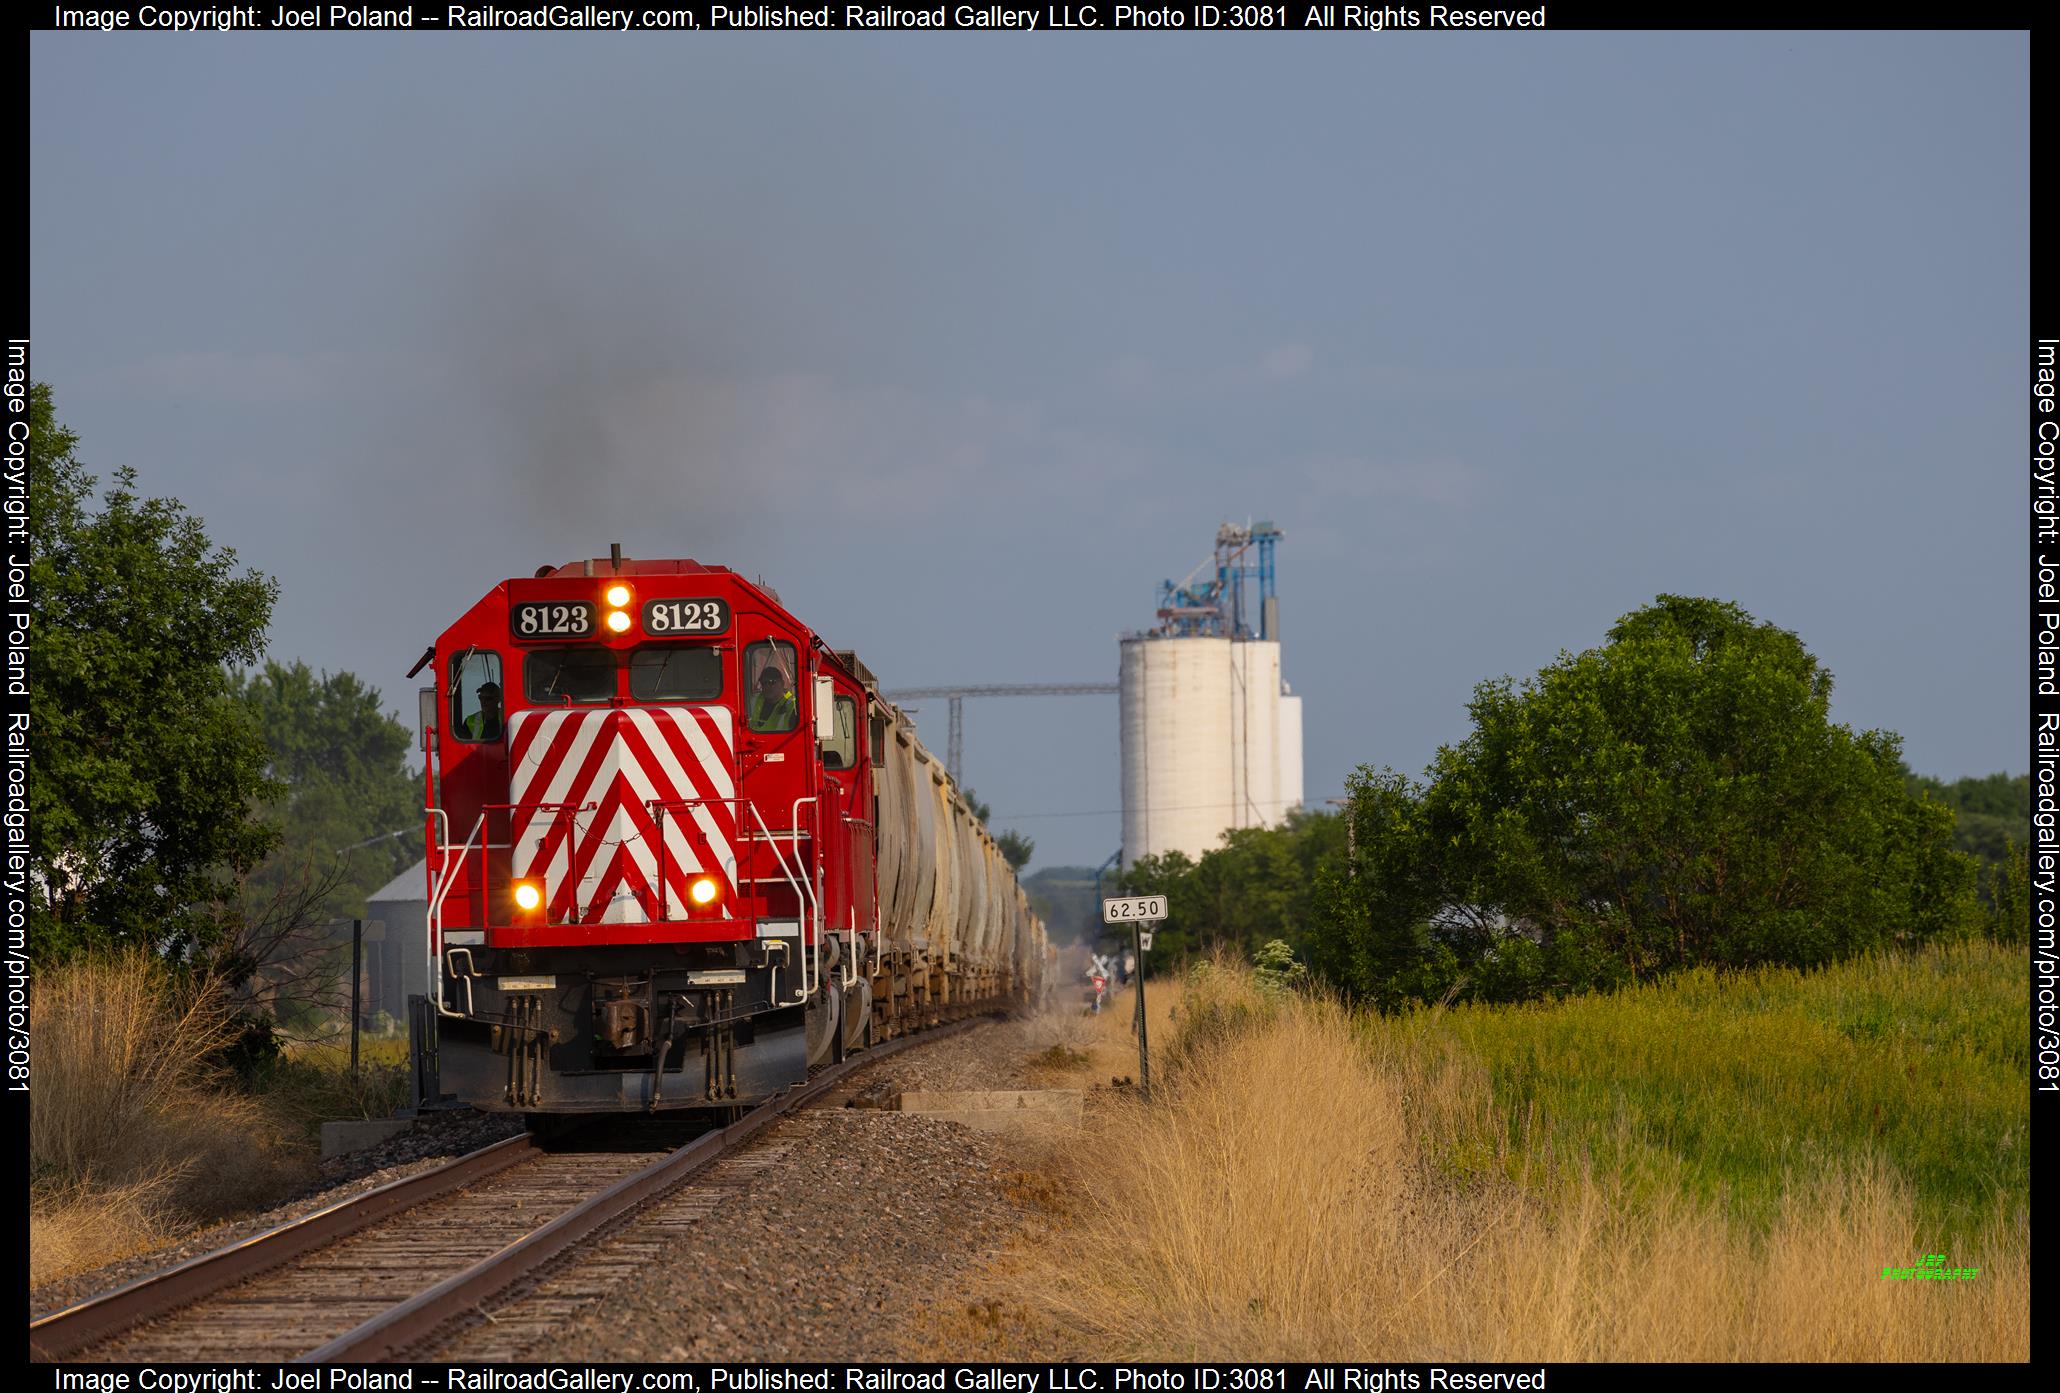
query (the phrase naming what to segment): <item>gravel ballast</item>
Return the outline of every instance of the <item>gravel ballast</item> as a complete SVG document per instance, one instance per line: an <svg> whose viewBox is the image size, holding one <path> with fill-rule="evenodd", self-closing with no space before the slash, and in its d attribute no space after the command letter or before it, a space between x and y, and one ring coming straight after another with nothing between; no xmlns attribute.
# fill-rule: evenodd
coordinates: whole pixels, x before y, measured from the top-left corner
<svg viewBox="0 0 2060 1393"><path fill-rule="evenodd" d="M777 1123L674 1193L652 1202L611 1234L559 1263L514 1300L452 1332L436 1358L489 1361L888 1360L938 1357L938 1337L980 1306L981 1276L1031 1216L1022 1199L1026 1144L1017 1134L976 1132L946 1120L888 1110L896 1092L1035 1088L1040 1085L1032 1059L1047 1044L1036 1022L1007 1021L922 1045L860 1070L839 1094L857 1105L812 1107ZM434 1115L387 1143L322 1164L322 1186L261 1215L195 1234L173 1247L54 1282L31 1294L31 1313L47 1312L234 1242L517 1132L517 1118L469 1113Z"/></svg>
<svg viewBox="0 0 2060 1393"><path fill-rule="evenodd" d="M442 1358L472 1360L641 1361L893 1360L936 1357L939 1324L977 1303L981 1274L1028 1217L1010 1182L1020 1175L1016 1139L913 1114L850 1105L804 1110L713 1166L699 1180L648 1206L593 1253L542 1280L526 1298L496 1311L443 1350ZM1037 1039L1026 1023L1006 1021L913 1049L862 1071L851 1083L860 1102L907 1090L1002 1089L1034 1086L1025 1067Z"/></svg>

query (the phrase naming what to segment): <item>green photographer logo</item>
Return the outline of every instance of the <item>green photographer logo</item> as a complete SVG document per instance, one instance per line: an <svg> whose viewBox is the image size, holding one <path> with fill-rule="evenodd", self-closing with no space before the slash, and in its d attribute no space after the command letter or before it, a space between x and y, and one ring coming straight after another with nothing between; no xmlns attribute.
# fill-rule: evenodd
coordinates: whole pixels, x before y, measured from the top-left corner
<svg viewBox="0 0 2060 1393"><path fill-rule="evenodd" d="M1881 1276L1887 1280L1971 1280L1979 1275L1980 1268L1952 1268L1946 1266L1947 1258L1942 1254L1931 1254L1923 1256L1914 1267L1883 1267Z"/></svg>

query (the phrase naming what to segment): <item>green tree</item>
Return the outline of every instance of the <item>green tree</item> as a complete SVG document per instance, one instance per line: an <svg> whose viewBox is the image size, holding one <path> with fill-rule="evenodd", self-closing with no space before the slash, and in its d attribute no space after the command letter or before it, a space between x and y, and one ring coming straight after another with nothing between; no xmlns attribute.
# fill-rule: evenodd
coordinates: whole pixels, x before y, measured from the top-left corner
<svg viewBox="0 0 2060 1393"><path fill-rule="evenodd" d="M2028 774L2010 775L1999 773L1981 777L1966 777L1949 784L1934 778L1912 774L1907 775L1911 788L1951 808L1955 817L1954 840L1957 848L1981 859L1992 870L2010 860L2013 843L2024 840L2031 816L2031 782Z"/></svg>
<svg viewBox="0 0 2060 1393"><path fill-rule="evenodd" d="M1250 958L1268 940L1283 940L1292 947L1306 937L1321 866L1343 852L1343 821L1334 814L1297 809L1277 826L1233 829L1224 832L1221 845L1192 860L1180 851L1138 858L1123 875L1127 894L1165 894L1170 917L1159 929L1156 949L1177 958L1224 949Z"/></svg>
<svg viewBox="0 0 2060 1393"><path fill-rule="evenodd" d="M1013 870L1019 871L1029 862L1034 851L1034 839L1012 829L995 836L996 845ZM970 810L984 828L990 823L991 807L980 799L975 791L966 788L964 796Z"/></svg>
<svg viewBox="0 0 2060 1393"><path fill-rule="evenodd" d="M1353 790L1360 855L1354 885L1332 885L1319 963L1375 995L1423 997L1440 990L1508 998L1632 982L1690 963L1811 965L1888 942L1966 930L1974 922L1973 863L1953 850L1950 812L1906 792L1894 734L1852 731L1828 718L1832 679L1796 637L1725 602L1664 595L1618 622L1602 647L1562 658L1520 686L1505 678L1475 688L1468 738L1440 751L1422 788L1363 771Z"/></svg>
<svg viewBox="0 0 2060 1393"><path fill-rule="evenodd" d="M1362 768L1347 779L1350 855L1331 858L1319 868L1305 956L1314 973L1385 1009L1441 995L1465 976L1466 968L1516 951L1508 928L1496 913L1473 903L1451 878L1456 868L1436 851L1421 786L1393 770Z"/></svg>
<svg viewBox="0 0 2060 1393"><path fill-rule="evenodd" d="M1989 936L2002 943L2022 945L2030 940L2031 895L2029 858L2026 843L2009 841L2003 860L1985 867L1983 891Z"/></svg>
<svg viewBox="0 0 2060 1393"><path fill-rule="evenodd" d="M271 756L268 771L279 789L265 811L281 832L281 845L252 879L252 888L265 891L301 864L321 869L338 862L344 867L343 882L325 908L343 917L361 912L365 897L422 855L424 811L421 777L407 762L414 745L414 733L393 714L382 711L380 693L349 672L317 673L304 663L267 661L261 670L239 673L232 679L236 695L257 722Z"/></svg>
<svg viewBox="0 0 2060 1393"><path fill-rule="evenodd" d="M260 810L279 833L278 845L219 908L224 932L210 949L216 971L245 986L253 1008L254 1054L266 1052L274 1022L288 1033L320 1035L330 1029L349 996L348 937L342 921L363 912L366 897L423 852L420 780L404 761L414 739L410 730L380 708L379 693L348 673L314 673L305 663L267 662L261 670L238 673L231 679L235 694L265 737L274 792Z"/></svg>
<svg viewBox="0 0 2060 1393"><path fill-rule="evenodd" d="M995 839L998 848L1013 870L1020 872L1030 861L1034 853L1035 841L1018 830L1010 829L999 834Z"/></svg>
<svg viewBox="0 0 2060 1393"><path fill-rule="evenodd" d="M1207 920L1211 900L1195 877L1196 863L1179 850L1136 858L1122 873L1120 889L1111 888L1109 894L1165 895L1169 916L1155 927L1155 950L1175 960L1192 956L1207 939L1213 925ZM1089 935L1114 934L1117 930L1104 930L1098 918Z"/></svg>
<svg viewBox="0 0 2060 1393"><path fill-rule="evenodd" d="M245 708L232 698L224 664L256 660L277 591L273 580L237 568L234 552L211 544L201 523L174 500L141 497L133 469L121 468L94 505L97 482L76 456L77 435L56 423L48 384L33 385L30 410L31 602L31 719L35 742L31 802L31 948L40 958L110 943L194 946L220 926L205 908L265 855L277 833L252 811L269 792L265 743Z"/></svg>

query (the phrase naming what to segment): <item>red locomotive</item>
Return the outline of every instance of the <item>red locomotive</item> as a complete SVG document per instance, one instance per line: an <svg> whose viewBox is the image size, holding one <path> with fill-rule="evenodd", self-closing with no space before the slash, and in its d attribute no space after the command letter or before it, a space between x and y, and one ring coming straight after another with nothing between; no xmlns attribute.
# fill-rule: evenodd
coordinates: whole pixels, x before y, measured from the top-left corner
<svg viewBox="0 0 2060 1393"><path fill-rule="evenodd" d="M437 675L422 693L429 834L429 990L415 1025L418 1083L423 1099L538 1114L732 1106L774 1094L845 1051L961 1015L1034 1002L1046 982L1046 935L991 837L853 652L832 651L768 590L719 565L610 557L500 583L443 634L414 670Z"/></svg>

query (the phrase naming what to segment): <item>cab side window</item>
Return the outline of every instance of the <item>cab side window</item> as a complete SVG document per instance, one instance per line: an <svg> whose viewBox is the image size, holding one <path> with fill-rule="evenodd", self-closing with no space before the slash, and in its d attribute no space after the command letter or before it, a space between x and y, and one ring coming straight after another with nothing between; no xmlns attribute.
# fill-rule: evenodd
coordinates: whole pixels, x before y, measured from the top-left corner
<svg viewBox="0 0 2060 1393"><path fill-rule="evenodd" d="M856 728L857 720L855 700L839 694L833 701L835 736L824 742L822 749L823 765L829 769L850 769L855 766L857 743Z"/></svg>
<svg viewBox="0 0 2060 1393"><path fill-rule="evenodd" d="M505 721L500 656L494 652L469 649L452 656L449 665L448 700L449 704L449 737L462 742L481 743L500 740Z"/></svg>
<svg viewBox="0 0 2060 1393"><path fill-rule="evenodd" d="M797 667L794 645L778 641L763 641L747 646L744 653L744 674L746 685L746 718L748 727L752 732L771 733L793 731L798 724Z"/></svg>

